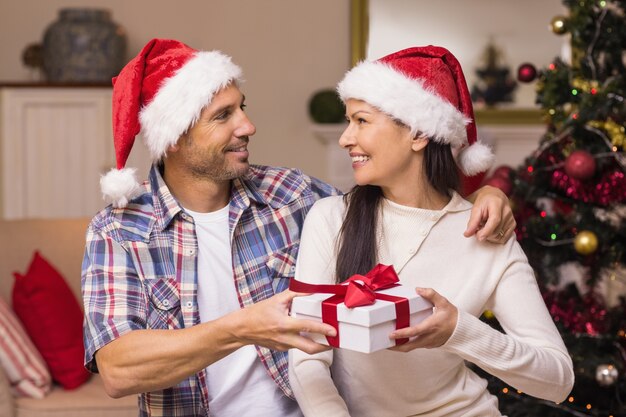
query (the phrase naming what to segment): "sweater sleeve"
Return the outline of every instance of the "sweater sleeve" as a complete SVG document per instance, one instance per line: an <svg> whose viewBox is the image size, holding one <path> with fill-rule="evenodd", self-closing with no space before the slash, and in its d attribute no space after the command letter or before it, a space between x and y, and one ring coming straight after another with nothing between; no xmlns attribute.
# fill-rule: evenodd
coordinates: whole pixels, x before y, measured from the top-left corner
<svg viewBox="0 0 626 417"><path fill-rule="evenodd" d="M305 417L326 416L349 417L347 406L341 397L331 377L330 370L333 358L333 351L331 350L313 355L309 355L297 349L290 349L289 354L289 376L291 385L299 405Z"/></svg>
<svg viewBox="0 0 626 417"><path fill-rule="evenodd" d="M333 350L311 355L293 348L289 353L289 378L296 398L302 411L305 416L349 416L349 412L332 379L330 370L333 360ZM334 264L335 260L333 252L335 238L338 229L329 218L328 213L335 205L324 199L317 202L309 212L304 223L296 269L295 278L300 281L311 283L334 283ZM336 197L330 199L339 204Z"/></svg>
<svg viewBox="0 0 626 417"><path fill-rule="evenodd" d="M572 389L574 381L573 365L570 357L545 305L532 270L523 251L517 242L512 239L502 251L507 253L507 262L502 275L487 305L494 314L505 333L498 331L471 314L459 310L457 326L449 340L444 344L443 349L457 354L464 359L473 363L517 389L533 396L557 402L563 401Z"/></svg>

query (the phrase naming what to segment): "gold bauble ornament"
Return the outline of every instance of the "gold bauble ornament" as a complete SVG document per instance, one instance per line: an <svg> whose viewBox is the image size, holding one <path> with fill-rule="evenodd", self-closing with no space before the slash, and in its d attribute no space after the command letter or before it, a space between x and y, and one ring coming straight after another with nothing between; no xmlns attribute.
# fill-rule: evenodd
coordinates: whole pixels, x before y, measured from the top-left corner
<svg viewBox="0 0 626 417"><path fill-rule="evenodd" d="M556 16L551 20L550 24L550 28L552 32L558 35L562 35L566 33L567 32L566 21L567 21L566 17L562 16Z"/></svg>
<svg viewBox="0 0 626 417"><path fill-rule="evenodd" d="M598 239L596 235L592 231L584 230L579 232L576 236L574 240L574 247L577 252L583 255L588 255L593 253L597 250L598 244Z"/></svg>
<svg viewBox="0 0 626 417"><path fill-rule="evenodd" d="M494 313L490 310L485 310L483 314L483 315L486 319L490 320L494 318L496 318L495 317Z"/></svg>

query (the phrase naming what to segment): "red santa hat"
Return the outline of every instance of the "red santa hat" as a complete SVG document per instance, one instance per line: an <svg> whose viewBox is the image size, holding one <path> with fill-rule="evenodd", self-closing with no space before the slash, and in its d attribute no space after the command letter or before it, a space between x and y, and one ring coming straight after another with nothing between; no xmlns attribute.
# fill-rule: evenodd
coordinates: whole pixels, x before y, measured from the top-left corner
<svg viewBox="0 0 626 417"><path fill-rule="evenodd" d="M152 39L121 71L113 80L113 136L117 166L101 178L100 184L104 199L115 207L125 207L128 201L142 192L135 174L136 169L125 166L137 134L141 132L154 162L160 160L170 146L175 144L183 133L196 122L203 108L209 105L214 95L229 84L241 81L241 69L232 62L231 58L218 51L198 51L176 40Z"/></svg>
<svg viewBox="0 0 626 417"><path fill-rule="evenodd" d="M494 156L489 147L478 141L471 99L462 69L456 58L445 48L434 46L409 48L389 55L372 62L362 62L348 72L344 78L338 85L337 90L342 100L355 99L362 100L384 112L408 126L413 134L423 133L436 142L450 145L454 148L461 149L456 161L464 175L472 176L487 170L493 164Z"/></svg>

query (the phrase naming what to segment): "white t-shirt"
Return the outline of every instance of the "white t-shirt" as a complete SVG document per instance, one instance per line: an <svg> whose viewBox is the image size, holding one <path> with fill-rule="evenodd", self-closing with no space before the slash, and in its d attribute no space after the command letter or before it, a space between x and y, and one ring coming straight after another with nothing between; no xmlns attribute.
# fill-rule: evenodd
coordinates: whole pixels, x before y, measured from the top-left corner
<svg viewBox="0 0 626 417"><path fill-rule="evenodd" d="M275 416L295 417L302 415L296 403L285 396L269 375L259 358L254 345L247 345L216 362L206 368L209 397L209 408L212 416L221 417L240 417ZM198 257L198 305L201 322L208 322L241 308L236 291L233 276L231 246L228 221L229 207L227 206L217 211L208 213L198 213L185 209L194 219L199 250Z"/></svg>

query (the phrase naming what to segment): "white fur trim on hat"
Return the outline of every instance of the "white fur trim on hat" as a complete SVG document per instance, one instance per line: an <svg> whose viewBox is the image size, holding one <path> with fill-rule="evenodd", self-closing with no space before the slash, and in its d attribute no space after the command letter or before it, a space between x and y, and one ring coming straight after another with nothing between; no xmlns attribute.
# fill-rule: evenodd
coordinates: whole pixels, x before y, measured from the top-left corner
<svg viewBox="0 0 626 417"><path fill-rule="evenodd" d="M477 140L475 143L461 150L457 156L457 164L463 173L468 176L473 176L477 174L488 170L492 165L495 160L495 156L489 146Z"/></svg>
<svg viewBox="0 0 626 417"><path fill-rule="evenodd" d="M114 168L100 178L100 184L104 199L107 203L111 204L116 208L121 208L126 206L129 201L141 194L141 187L136 177L136 168L124 168L120 170Z"/></svg>
<svg viewBox="0 0 626 417"><path fill-rule="evenodd" d="M154 161L160 160L170 146L175 144L183 133L198 120L202 110L209 105L214 95L233 81L237 82L241 80L242 73L240 67L233 63L230 58L218 51L198 52L171 77L165 80L151 101L140 112L141 133L150 151L151 156Z"/></svg>
<svg viewBox="0 0 626 417"><path fill-rule="evenodd" d="M471 121L453 105L434 91L425 87L420 79L412 79L400 73L387 64L379 62L363 62L348 72L342 81L338 84L337 91L344 102L348 99L355 99L362 100L409 126L412 136L420 132L441 143L447 143L454 147L459 147L468 143L466 125Z"/></svg>

